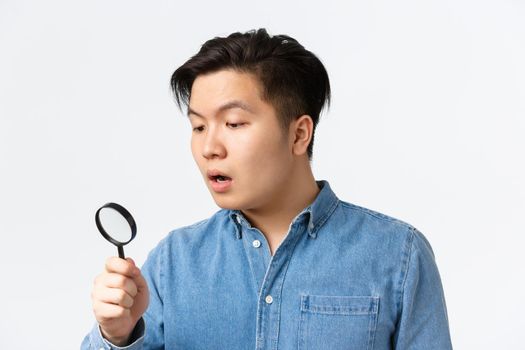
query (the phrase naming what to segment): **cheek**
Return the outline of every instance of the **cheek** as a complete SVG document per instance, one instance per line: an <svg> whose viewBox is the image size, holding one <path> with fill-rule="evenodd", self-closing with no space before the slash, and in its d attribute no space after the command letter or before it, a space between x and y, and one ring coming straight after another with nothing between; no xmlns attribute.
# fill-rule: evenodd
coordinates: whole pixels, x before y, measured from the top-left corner
<svg viewBox="0 0 525 350"><path fill-rule="evenodd" d="M275 168L280 168L287 159L288 148L279 130L276 132L256 133L237 139L234 145L237 154L236 159L239 163L247 172L261 174L275 173Z"/></svg>
<svg viewBox="0 0 525 350"><path fill-rule="evenodd" d="M194 140L193 141L193 137L190 141L190 147L192 155L195 160L197 160L196 155L196 144Z"/></svg>
<svg viewBox="0 0 525 350"><path fill-rule="evenodd" d="M196 140L195 140L192 138L190 142L190 147L193 158L197 165L200 167L202 162L201 155L200 147Z"/></svg>

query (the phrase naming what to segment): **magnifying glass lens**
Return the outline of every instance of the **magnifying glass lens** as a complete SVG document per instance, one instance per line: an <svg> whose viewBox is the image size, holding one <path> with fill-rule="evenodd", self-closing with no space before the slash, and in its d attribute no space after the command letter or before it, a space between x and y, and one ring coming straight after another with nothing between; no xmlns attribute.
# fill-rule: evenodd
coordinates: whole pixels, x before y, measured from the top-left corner
<svg viewBox="0 0 525 350"><path fill-rule="evenodd" d="M131 237L132 233L131 228L129 224L126 219L119 212L112 208L108 207L105 207L100 210L99 214L100 222L105 231L116 241L121 243L125 243L129 241Z"/></svg>
<svg viewBox="0 0 525 350"><path fill-rule="evenodd" d="M105 205L98 209L95 215L96 224L99 231L106 240L117 246L119 257L123 259L125 258L123 246L127 244L134 239L137 230L135 222L128 210L116 203L106 203Z"/></svg>

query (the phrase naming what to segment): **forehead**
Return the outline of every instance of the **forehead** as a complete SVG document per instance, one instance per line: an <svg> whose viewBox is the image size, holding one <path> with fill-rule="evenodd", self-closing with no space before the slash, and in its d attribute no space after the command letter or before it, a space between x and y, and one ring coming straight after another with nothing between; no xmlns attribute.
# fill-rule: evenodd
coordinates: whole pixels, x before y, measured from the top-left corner
<svg viewBox="0 0 525 350"><path fill-rule="evenodd" d="M253 75L249 73L238 72L233 70L220 70L220 71L199 75L193 83L190 96L189 107L192 110L204 113L212 113L222 106L229 103L236 102L244 105L249 109L256 112L267 105L260 97L261 87L257 78Z"/></svg>

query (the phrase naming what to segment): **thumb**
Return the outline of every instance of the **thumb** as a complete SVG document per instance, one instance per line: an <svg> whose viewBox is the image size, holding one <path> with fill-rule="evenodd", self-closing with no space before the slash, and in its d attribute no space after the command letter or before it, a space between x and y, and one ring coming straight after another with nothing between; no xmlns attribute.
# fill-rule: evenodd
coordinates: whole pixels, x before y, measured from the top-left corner
<svg viewBox="0 0 525 350"><path fill-rule="evenodd" d="M140 269L139 272L136 276L132 277L132 278L136 285L139 292L147 292L148 290L148 286L146 281L144 277L140 272Z"/></svg>
<svg viewBox="0 0 525 350"><path fill-rule="evenodd" d="M126 260L132 264L133 266L137 266L136 265L133 259L129 257L127 257Z"/></svg>

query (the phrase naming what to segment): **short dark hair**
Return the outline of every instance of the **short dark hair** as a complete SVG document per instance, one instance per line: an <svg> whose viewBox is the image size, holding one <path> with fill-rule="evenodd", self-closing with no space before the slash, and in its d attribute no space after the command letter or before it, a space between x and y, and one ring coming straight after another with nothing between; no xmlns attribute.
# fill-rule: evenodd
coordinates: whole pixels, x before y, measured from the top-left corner
<svg viewBox="0 0 525 350"><path fill-rule="evenodd" d="M243 33L237 32L225 37L216 37L205 42L197 54L192 57L176 70L171 77L171 85L177 105L182 109L182 105L188 106L193 82L200 75L226 69L231 69L256 75L262 86L262 99L269 103L275 108L282 130L287 131L291 121L300 116L306 114L312 118L314 127L313 134L318 123L320 114L324 106L330 104L330 86L327 71L319 59L311 52L305 49L298 41L287 35L279 35L271 36L264 28ZM314 138L312 134L312 139L307 149L308 156L311 161Z"/></svg>

